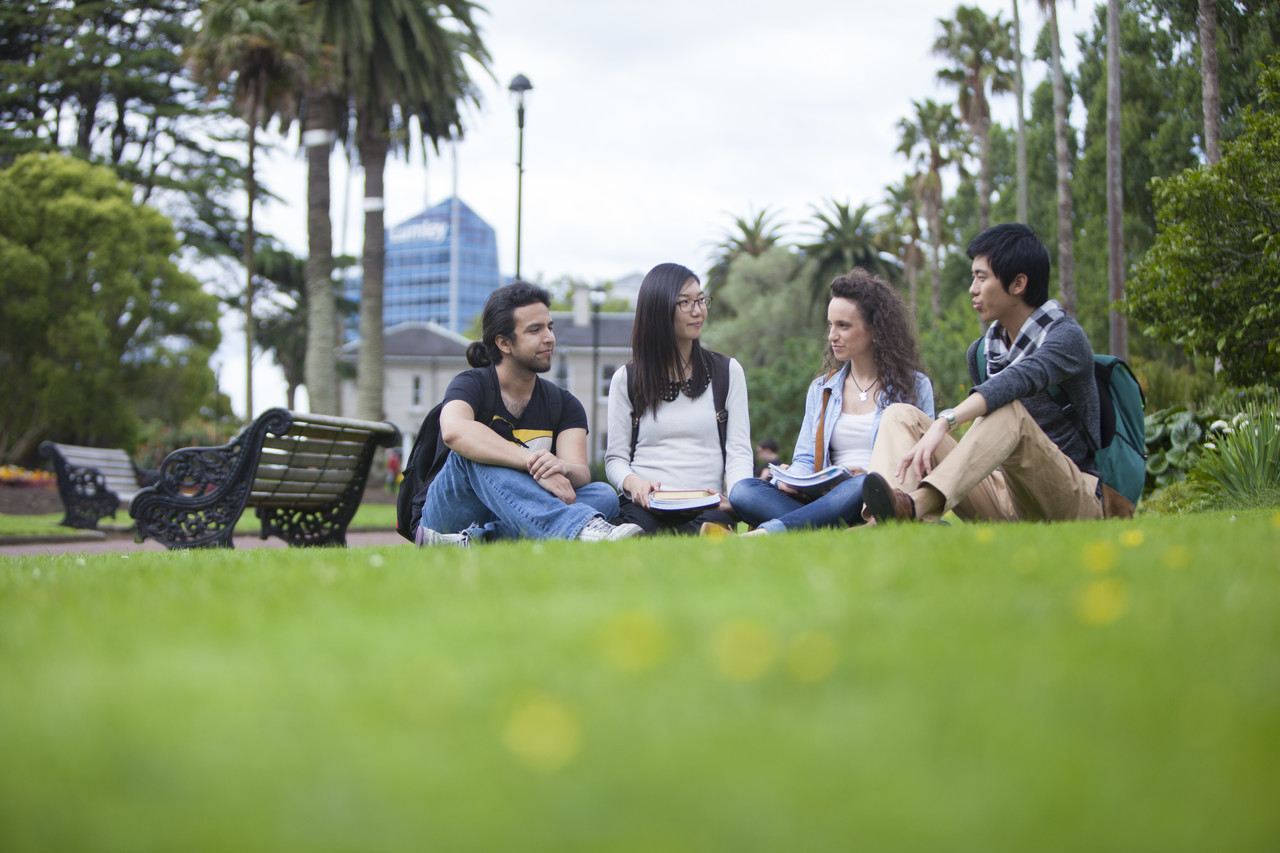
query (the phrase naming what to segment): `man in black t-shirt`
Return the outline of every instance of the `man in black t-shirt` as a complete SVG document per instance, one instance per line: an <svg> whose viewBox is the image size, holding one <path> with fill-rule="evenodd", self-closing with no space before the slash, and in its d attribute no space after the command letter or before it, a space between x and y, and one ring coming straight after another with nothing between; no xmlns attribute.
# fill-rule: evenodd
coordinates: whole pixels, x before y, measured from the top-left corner
<svg viewBox="0 0 1280 853"><path fill-rule="evenodd" d="M633 524L613 526L607 521L619 511L616 492L606 483L592 482L586 459L587 420L583 406L571 394L537 375L549 371L556 344L547 290L518 280L491 293L482 316L483 340L469 345L466 356L473 369L458 375L449 385L440 414L440 434L451 453L428 489L415 541L420 545L467 545L479 539L554 538L593 541L621 539L643 532Z"/></svg>

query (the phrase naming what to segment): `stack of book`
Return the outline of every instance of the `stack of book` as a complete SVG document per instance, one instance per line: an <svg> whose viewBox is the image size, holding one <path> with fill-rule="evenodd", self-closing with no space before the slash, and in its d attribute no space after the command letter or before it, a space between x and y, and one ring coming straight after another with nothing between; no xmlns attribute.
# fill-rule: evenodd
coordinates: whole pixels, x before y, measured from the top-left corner
<svg viewBox="0 0 1280 853"><path fill-rule="evenodd" d="M660 490L653 492L650 496L649 509L656 511L688 511L719 506L720 498L719 494L706 490Z"/></svg>

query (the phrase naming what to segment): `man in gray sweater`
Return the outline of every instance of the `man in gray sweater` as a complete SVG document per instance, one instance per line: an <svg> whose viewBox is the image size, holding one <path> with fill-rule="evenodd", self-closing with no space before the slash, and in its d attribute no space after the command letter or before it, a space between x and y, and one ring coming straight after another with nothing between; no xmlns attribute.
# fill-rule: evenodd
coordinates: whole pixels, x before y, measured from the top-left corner
<svg viewBox="0 0 1280 853"><path fill-rule="evenodd" d="M1091 448L1100 442L1099 407L1092 348L1081 326L1048 297L1049 255L1043 244L1025 224L1002 224L983 231L968 246L973 279L969 291L981 320L990 324L987 333L968 348L968 367L974 386L966 400L932 420L912 406L893 405L884 411L864 488L865 515L878 521L934 520L950 509L964 520L1057 520L1102 518L1101 487ZM951 434L959 424L975 421L959 442ZM1053 392L1066 400L1074 414L1053 398Z"/></svg>

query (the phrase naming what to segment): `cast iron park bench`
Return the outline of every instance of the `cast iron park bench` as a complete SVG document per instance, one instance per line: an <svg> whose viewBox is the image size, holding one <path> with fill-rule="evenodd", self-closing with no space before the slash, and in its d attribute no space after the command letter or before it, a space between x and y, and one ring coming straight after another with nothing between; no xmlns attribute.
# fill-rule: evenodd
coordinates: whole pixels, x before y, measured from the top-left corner
<svg viewBox="0 0 1280 853"><path fill-rule="evenodd" d="M400 432L393 424L274 409L265 411L228 444L214 448L181 448L170 453L161 464L157 484L139 491L131 506L137 540L154 539L169 548L232 547L232 531L246 507L254 507L261 522L260 539L274 535L294 546L345 545L347 527L361 501L376 448L399 446Z"/></svg>
<svg viewBox="0 0 1280 853"><path fill-rule="evenodd" d="M99 519L108 516L115 517L117 508L129 509L132 500L143 484L144 473L135 464L124 449L88 447L45 441L39 447L40 455L52 459L56 471L58 490L65 509L65 517L60 523L65 526L84 529L96 529Z"/></svg>

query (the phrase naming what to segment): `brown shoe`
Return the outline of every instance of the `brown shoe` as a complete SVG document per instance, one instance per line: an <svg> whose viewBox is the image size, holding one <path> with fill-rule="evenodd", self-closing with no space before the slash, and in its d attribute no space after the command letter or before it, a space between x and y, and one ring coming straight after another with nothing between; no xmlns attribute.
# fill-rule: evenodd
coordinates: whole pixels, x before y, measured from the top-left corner
<svg viewBox="0 0 1280 853"><path fill-rule="evenodd" d="M879 524L888 521L917 521L914 503L911 497L899 489L892 487L881 474L871 473L866 476L863 487L863 499L866 506Z"/></svg>

